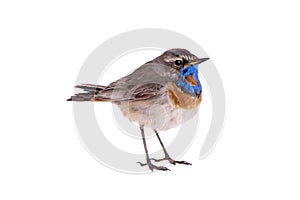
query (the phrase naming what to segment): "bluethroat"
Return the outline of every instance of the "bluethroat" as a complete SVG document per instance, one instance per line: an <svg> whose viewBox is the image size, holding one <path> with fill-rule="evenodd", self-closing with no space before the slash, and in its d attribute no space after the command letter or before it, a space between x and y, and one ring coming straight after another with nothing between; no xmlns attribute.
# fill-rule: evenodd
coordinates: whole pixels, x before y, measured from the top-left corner
<svg viewBox="0 0 300 200"><path fill-rule="evenodd" d="M165 160L169 161L172 164L179 164L192 165L185 161L177 161L171 158L167 152L159 135L158 131L163 131L180 125L183 121L187 120L196 113L202 98L202 86L198 77L198 65L210 58L199 58L185 49L171 49L154 59L146 63L138 68L130 74L111 83L107 86L88 84L74 86L83 90L83 93L77 93L66 101L75 101L110 102L117 105L125 116L131 121L139 124L141 134L146 156L146 163L137 162L142 166L148 166L150 170L157 169L155 170L170 170L163 166L154 165L151 161L159 162ZM150 158L148 152L144 131L144 127L151 128L155 133L161 145L165 155L164 158L158 159Z"/></svg>

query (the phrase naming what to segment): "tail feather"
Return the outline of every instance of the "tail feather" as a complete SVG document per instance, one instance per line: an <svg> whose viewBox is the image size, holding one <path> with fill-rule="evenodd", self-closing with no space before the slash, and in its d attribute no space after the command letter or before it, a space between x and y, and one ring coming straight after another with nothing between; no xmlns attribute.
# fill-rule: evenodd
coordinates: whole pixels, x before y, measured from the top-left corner
<svg viewBox="0 0 300 200"><path fill-rule="evenodd" d="M77 88L83 89L84 91L93 92L97 92L101 91L106 87L104 86L99 85L87 84L84 84L75 86Z"/></svg>
<svg viewBox="0 0 300 200"><path fill-rule="evenodd" d="M105 86L89 84L85 84L81 85L78 85L74 87L79 88L85 91L85 93L78 93L70 97L67 101L92 101L95 95L102 91L105 87Z"/></svg>

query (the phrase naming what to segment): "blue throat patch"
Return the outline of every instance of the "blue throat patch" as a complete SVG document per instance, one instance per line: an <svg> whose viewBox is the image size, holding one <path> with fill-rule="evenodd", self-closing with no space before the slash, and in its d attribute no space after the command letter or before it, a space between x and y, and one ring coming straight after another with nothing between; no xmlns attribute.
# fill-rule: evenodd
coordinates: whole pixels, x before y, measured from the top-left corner
<svg viewBox="0 0 300 200"><path fill-rule="evenodd" d="M183 91L194 96L194 95L199 96L202 90L202 86L199 80L198 75L198 69L197 65L193 65L182 69L180 71L180 76L181 76L183 80L178 80L177 82L177 86ZM188 80L188 78L191 74L192 77L194 82L194 84L190 83ZM182 81L185 80L187 80L188 81Z"/></svg>

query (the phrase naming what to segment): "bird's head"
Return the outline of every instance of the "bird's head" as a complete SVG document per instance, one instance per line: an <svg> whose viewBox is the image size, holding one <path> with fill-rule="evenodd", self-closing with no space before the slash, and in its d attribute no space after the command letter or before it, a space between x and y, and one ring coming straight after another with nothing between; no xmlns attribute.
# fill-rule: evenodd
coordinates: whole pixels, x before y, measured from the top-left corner
<svg viewBox="0 0 300 200"><path fill-rule="evenodd" d="M179 72L184 68L191 66L195 66L209 59L210 58L199 58L191 53L187 50L185 49L181 49L177 48L175 49L171 49L165 52L160 56L151 61L151 62L155 62L157 63L166 65L174 69Z"/></svg>
<svg viewBox="0 0 300 200"><path fill-rule="evenodd" d="M176 84L180 88L185 92L199 96L202 90L202 87L200 81L198 77L198 67L197 67L200 63L204 62L210 58L199 58L188 51L188 50L184 49L180 49L176 48L177 49L171 49L165 52L160 56L149 62L153 63L157 63L171 68L176 72L177 72L180 77L180 79L178 79Z"/></svg>

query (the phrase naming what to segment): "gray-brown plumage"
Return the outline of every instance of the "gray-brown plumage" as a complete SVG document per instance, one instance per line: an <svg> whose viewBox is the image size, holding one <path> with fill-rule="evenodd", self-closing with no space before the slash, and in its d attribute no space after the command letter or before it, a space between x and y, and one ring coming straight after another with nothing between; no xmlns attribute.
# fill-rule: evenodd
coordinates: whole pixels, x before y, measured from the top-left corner
<svg viewBox="0 0 300 200"><path fill-rule="evenodd" d="M140 163L142 166L147 165L150 169L169 170L165 167L153 165L150 161L144 136L144 127L148 127L153 129L162 146L166 157L155 161L167 160L171 163L190 164L184 161L176 161L170 158L163 145L159 137L157 130L167 130L177 126L195 114L202 98L202 87L198 78L198 71L196 66L202 62L206 61L208 58L199 59L188 51L184 49L172 49L165 52L160 56L146 63L138 68L130 74L117 80L106 86L86 84L74 86L83 90L84 92L75 94L67 101L82 101L105 102L111 102L115 104L120 108L124 115L134 122L137 122L140 126L142 136L146 153L147 164ZM158 105L162 109L151 109Z"/></svg>

